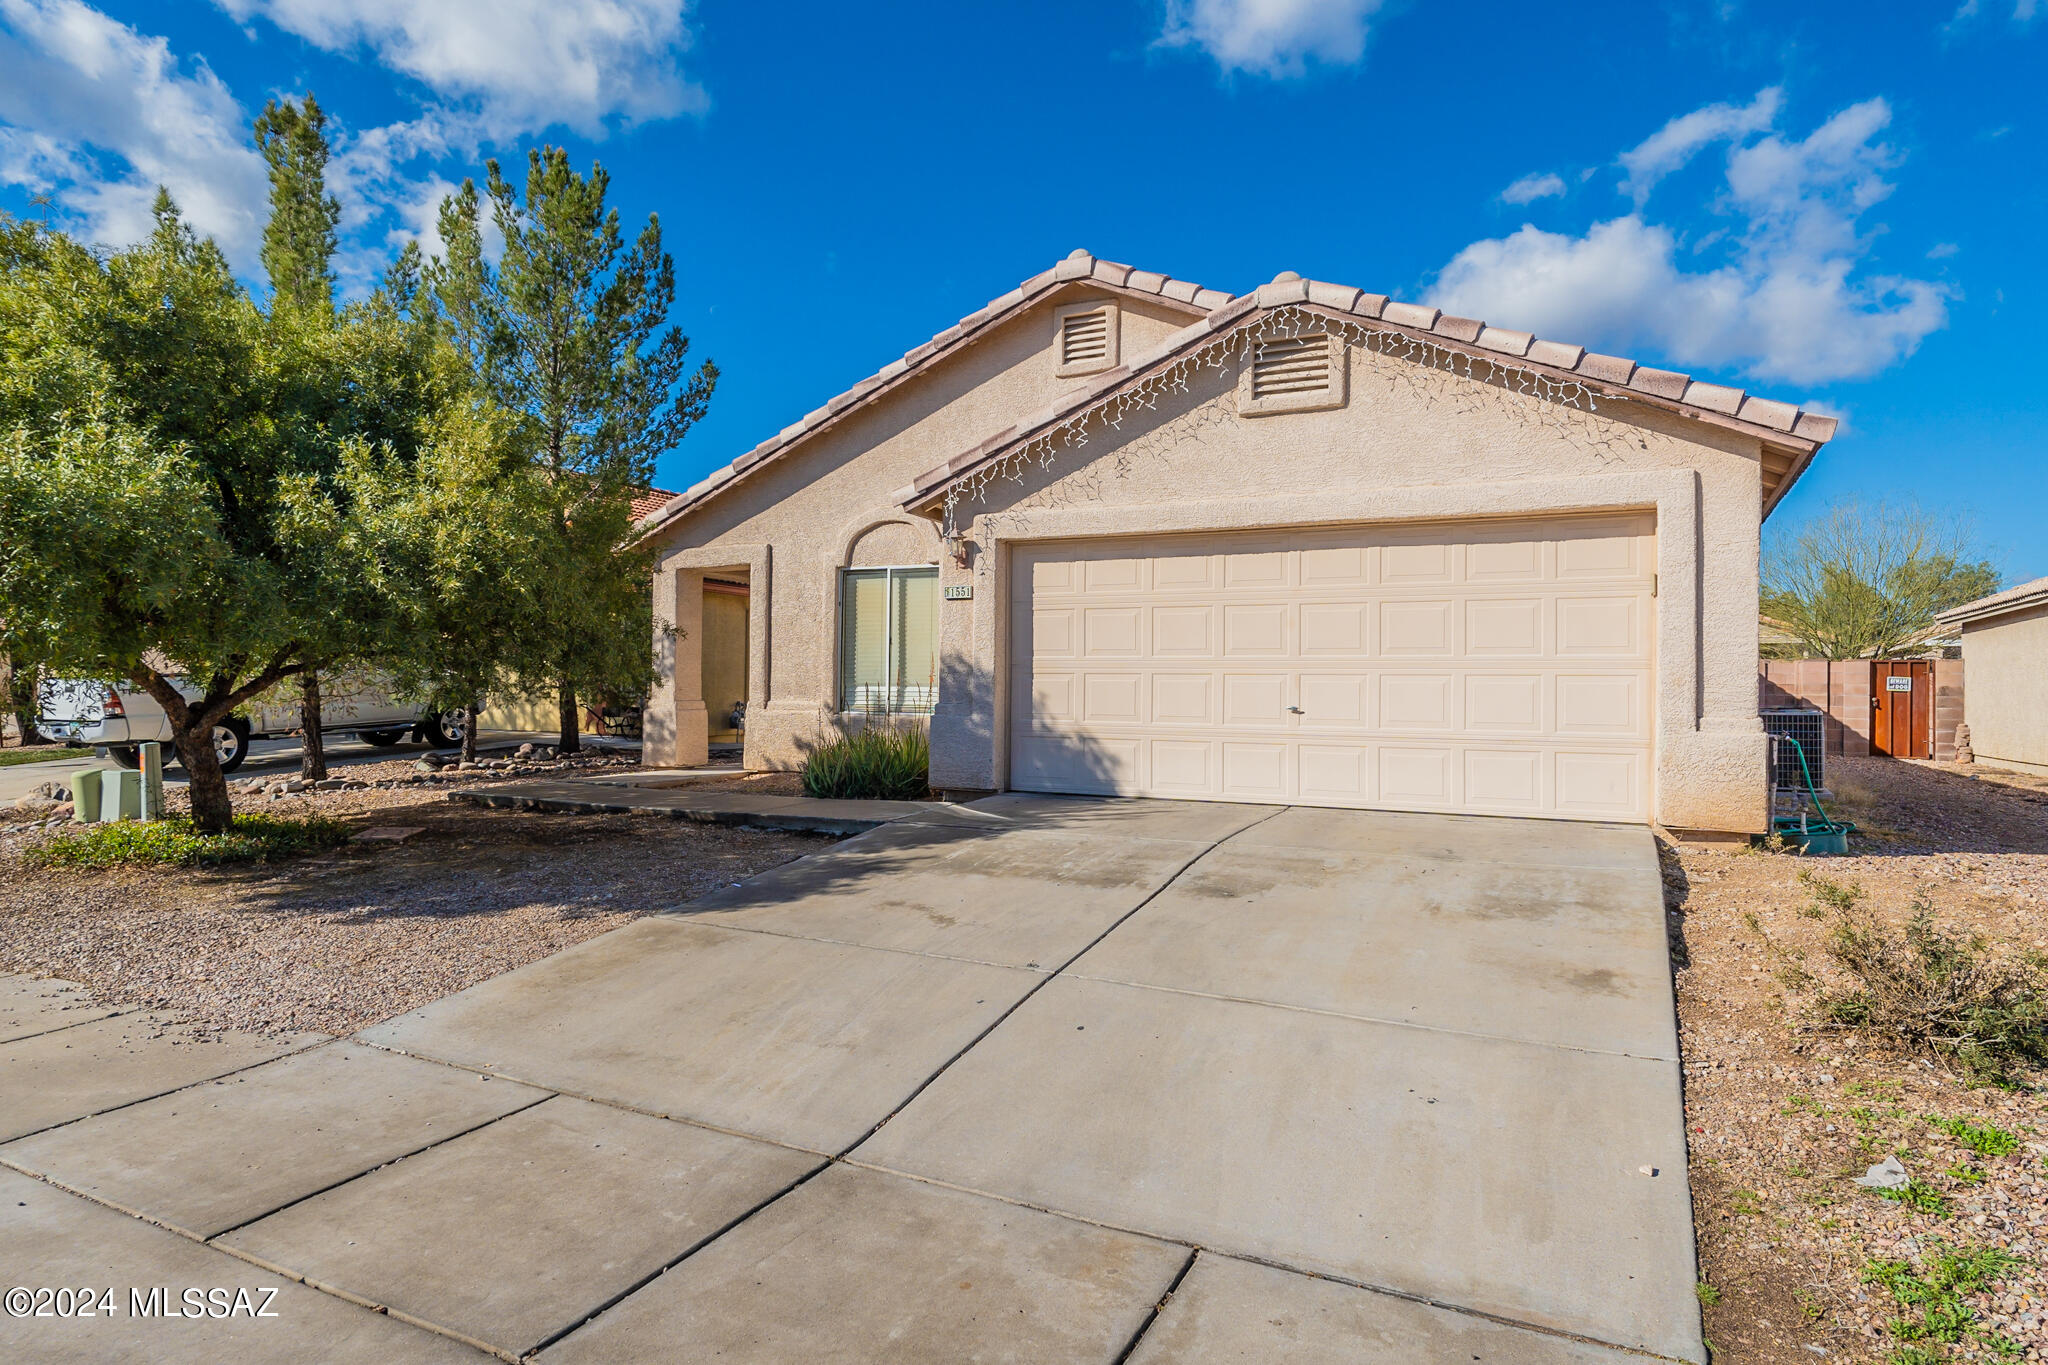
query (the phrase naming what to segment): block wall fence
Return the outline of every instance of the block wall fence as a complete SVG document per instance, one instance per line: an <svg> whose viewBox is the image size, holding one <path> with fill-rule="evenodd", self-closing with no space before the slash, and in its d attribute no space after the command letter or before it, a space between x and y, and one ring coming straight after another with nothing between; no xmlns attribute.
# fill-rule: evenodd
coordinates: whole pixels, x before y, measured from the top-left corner
<svg viewBox="0 0 2048 1365"><path fill-rule="evenodd" d="M1759 710L1804 707L1825 712L1827 752L1852 756L1870 755L1872 661L1866 659L1841 661L1813 660L1759 660ZM1956 732L1964 717L1964 661L1959 659L1933 660L1935 697L1933 724L1934 758L1952 762L1956 752Z"/></svg>

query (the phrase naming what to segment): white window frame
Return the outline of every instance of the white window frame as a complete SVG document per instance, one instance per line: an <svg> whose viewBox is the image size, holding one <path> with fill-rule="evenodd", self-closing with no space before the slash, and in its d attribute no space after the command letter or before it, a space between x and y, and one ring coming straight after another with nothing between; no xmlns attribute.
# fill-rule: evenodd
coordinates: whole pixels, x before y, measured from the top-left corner
<svg viewBox="0 0 2048 1365"><path fill-rule="evenodd" d="M925 703L920 706L899 706L894 703L906 690L895 674L899 666L898 631L898 602L894 587L897 575L914 573L932 576L936 584L939 566L926 564L903 565L862 565L841 567L835 586L836 652L834 684L839 711L844 715L930 716L936 705L937 681L934 677ZM884 645L885 677L881 687L883 706L862 706L849 694L846 674L846 587L850 575L884 573L885 630Z"/></svg>

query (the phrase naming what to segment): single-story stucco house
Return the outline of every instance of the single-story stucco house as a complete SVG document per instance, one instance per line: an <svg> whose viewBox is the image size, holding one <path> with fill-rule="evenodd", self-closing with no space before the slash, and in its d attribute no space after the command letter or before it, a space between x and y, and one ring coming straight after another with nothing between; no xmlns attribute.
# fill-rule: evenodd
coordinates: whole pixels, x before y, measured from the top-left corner
<svg viewBox="0 0 2048 1365"><path fill-rule="evenodd" d="M644 728L649 764L698 763L724 718L709 713L703 678L733 671L707 655L706 594L747 600L745 765L794 767L819 739L878 715L929 718L933 785L950 794L1010 789L1647 822L1691 831L1750 832L1766 828L1765 749L1756 702L1759 525L1836 427L1797 406L1289 272L1239 297L1076 252L879 371L669 502L641 524L660 549L654 590L661 674Z"/></svg>
<svg viewBox="0 0 2048 1365"><path fill-rule="evenodd" d="M1938 617L1943 627L1961 630L1961 652L1968 674L1963 717L1969 728L1970 745L1977 760L2001 767L2048 775L2048 578L2040 578L1949 610Z"/></svg>

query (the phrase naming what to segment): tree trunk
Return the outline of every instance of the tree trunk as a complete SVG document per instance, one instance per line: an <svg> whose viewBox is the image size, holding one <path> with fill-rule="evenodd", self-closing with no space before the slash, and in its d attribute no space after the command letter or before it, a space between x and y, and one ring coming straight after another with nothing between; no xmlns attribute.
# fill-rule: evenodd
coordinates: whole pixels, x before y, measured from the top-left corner
<svg viewBox="0 0 2048 1365"><path fill-rule="evenodd" d="M226 783L212 739L213 726L210 722L202 726L174 731L174 745L186 772L194 825L200 833L215 834L227 832L232 820L231 802Z"/></svg>
<svg viewBox="0 0 2048 1365"><path fill-rule="evenodd" d="M580 752L580 717L575 690L571 683L564 679L559 685L558 695L559 737L558 752L564 755Z"/></svg>
<svg viewBox="0 0 2048 1365"><path fill-rule="evenodd" d="M476 762L479 707L473 702L463 708L464 728L460 751L460 760L464 762Z"/></svg>
<svg viewBox="0 0 2048 1365"><path fill-rule="evenodd" d="M38 670L33 666L17 670L6 656L0 656L0 689L19 729L21 745L27 746L45 743L36 728L38 716Z"/></svg>
<svg viewBox="0 0 2048 1365"><path fill-rule="evenodd" d="M312 781L324 780L328 775L325 759L322 726L322 700L318 672L309 668L301 677L302 777Z"/></svg>

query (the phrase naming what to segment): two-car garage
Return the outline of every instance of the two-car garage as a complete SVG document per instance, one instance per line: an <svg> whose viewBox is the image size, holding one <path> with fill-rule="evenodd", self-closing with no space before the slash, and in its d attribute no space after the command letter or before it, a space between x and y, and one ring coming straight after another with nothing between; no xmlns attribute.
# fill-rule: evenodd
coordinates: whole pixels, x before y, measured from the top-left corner
<svg viewBox="0 0 2048 1365"><path fill-rule="evenodd" d="M1656 564L1653 516L1645 514L1053 542L1016 547L1010 567L1010 786L1028 790L1645 822L1651 809Z"/></svg>

